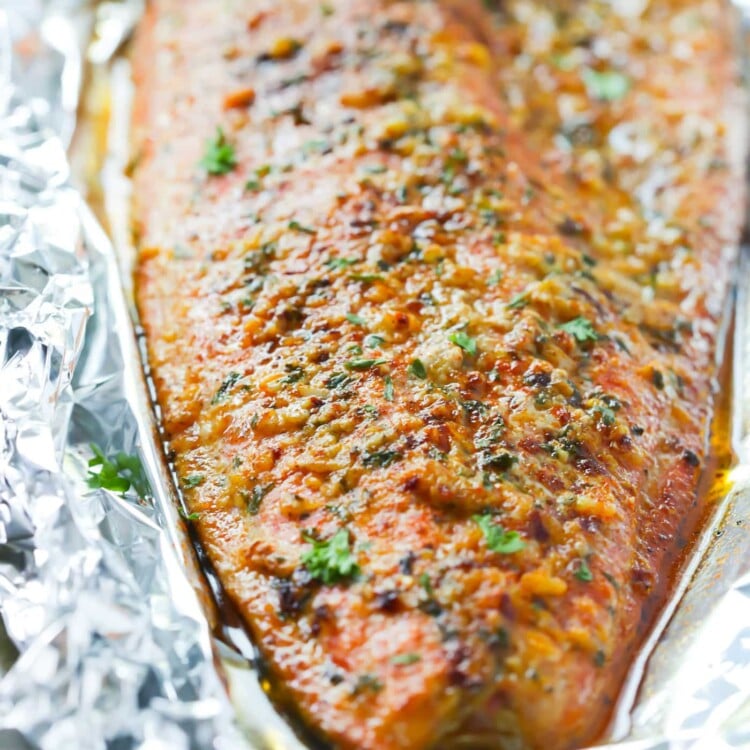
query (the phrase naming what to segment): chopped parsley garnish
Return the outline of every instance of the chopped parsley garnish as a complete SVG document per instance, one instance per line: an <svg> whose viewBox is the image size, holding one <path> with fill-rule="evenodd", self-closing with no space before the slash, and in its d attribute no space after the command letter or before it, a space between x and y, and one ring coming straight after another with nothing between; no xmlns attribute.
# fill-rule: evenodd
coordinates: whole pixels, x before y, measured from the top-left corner
<svg viewBox="0 0 750 750"><path fill-rule="evenodd" d="M325 386L330 389L335 389L344 387L352 382L353 378L345 373L333 373L326 381Z"/></svg>
<svg viewBox="0 0 750 750"><path fill-rule="evenodd" d="M347 321L357 326L366 326L366 320L360 316L353 313L346 313L346 317Z"/></svg>
<svg viewBox="0 0 750 750"><path fill-rule="evenodd" d="M203 157L200 162L200 166L204 168L208 174L216 176L226 174L234 170L237 164L235 150L234 146L228 141L221 127L217 127L215 137L207 141Z"/></svg>
<svg viewBox="0 0 750 750"><path fill-rule="evenodd" d="M146 497L149 493L149 486L140 459L137 455L130 455L123 452L118 452L113 456L108 458L100 447L95 444L89 444L94 456L88 462L89 471L87 478L88 487L94 489L103 489L122 494L133 488L139 497ZM99 471L92 470L99 466Z"/></svg>
<svg viewBox="0 0 750 750"><path fill-rule="evenodd" d="M460 347L464 351L471 356L475 356L477 353L477 344L475 339L471 337L464 331L458 331L449 335L449 340L454 344Z"/></svg>
<svg viewBox="0 0 750 750"><path fill-rule="evenodd" d="M480 461L482 468L488 468L502 471L506 471L511 468L514 464L518 462L518 458L507 452L503 452L498 454L483 455L480 459Z"/></svg>
<svg viewBox="0 0 750 750"><path fill-rule="evenodd" d="M626 75L618 71L597 71L586 67L581 74L589 96L598 100L612 102L622 99L628 92L631 86L631 81Z"/></svg>
<svg viewBox="0 0 750 750"><path fill-rule="evenodd" d="M309 536L305 536L306 541L312 544L311 548L302 553L300 560L311 576L326 584L333 584L343 579L355 577L359 572L359 566L351 553L348 530L340 527L329 540L318 540Z"/></svg>
<svg viewBox="0 0 750 750"><path fill-rule="evenodd" d="M384 450L365 454L364 453L362 460L363 466L371 467L386 468L402 458L402 454L398 451L392 450Z"/></svg>
<svg viewBox="0 0 750 750"><path fill-rule="evenodd" d="M178 511L180 515L184 520L194 522L200 519L200 514L197 512L186 513L183 508L179 508Z"/></svg>
<svg viewBox="0 0 750 750"><path fill-rule="evenodd" d="M507 531L501 526L494 523L492 514L484 514L482 515L474 515L473 519L479 526L483 533L488 549L501 554L511 554L525 549L525 544L516 531Z"/></svg>
<svg viewBox="0 0 750 750"><path fill-rule="evenodd" d="M581 558L579 561L578 566L574 574L577 579L583 582L591 582L593 579L593 575L585 559Z"/></svg>
<svg viewBox="0 0 750 750"><path fill-rule="evenodd" d="M520 309L524 307L528 304L528 298L526 293L522 293L515 296L506 306L509 309Z"/></svg>
<svg viewBox="0 0 750 750"><path fill-rule="evenodd" d="M588 341L598 341L599 337L591 322L584 317L579 316L559 326L560 329L572 335L578 343L584 343Z"/></svg>
<svg viewBox="0 0 750 750"><path fill-rule="evenodd" d="M345 368L349 370L363 371L389 362L385 359L353 359L345 363Z"/></svg>
<svg viewBox="0 0 750 750"><path fill-rule="evenodd" d="M195 473L191 473L184 478L182 483L184 487L189 489L194 488L198 486L204 482L205 478L205 474Z"/></svg>
<svg viewBox="0 0 750 750"><path fill-rule="evenodd" d="M426 573L422 573L419 577L419 584L424 591L429 595L432 595L433 589L430 579L429 575Z"/></svg>
<svg viewBox="0 0 750 750"><path fill-rule="evenodd" d="M363 274L352 274L348 277L353 280L366 283L370 283L383 280L383 276L381 274L365 273Z"/></svg>
<svg viewBox="0 0 750 750"><path fill-rule="evenodd" d="M378 348L385 342L385 338L379 335L375 334L370 334L365 337L363 342L364 346L368 348Z"/></svg>
<svg viewBox="0 0 750 750"><path fill-rule="evenodd" d="M353 265L360 261L356 259L340 257L338 258L333 258L325 262L326 266L332 269L343 269Z"/></svg>
<svg viewBox="0 0 750 750"><path fill-rule="evenodd" d="M291 220L288 224L288 228L291 230L297 231L311 235L316 234L316 229L307 226L302 224L296 220Z"/></svg>
<svg viewBox="0 0 750 750"><path fill-rule="evenodd" d="M266 485L256 485L250 493L246 489L241 493L247 504L247 510L249 514L256 515L258 512L263 499L269 491L273 488L274 484L270 484Z"/></svg>
<svg viewBox="0 0 750 750"><path fill-rule="evenodd" d="M225 400L229 391L242 377L239 372L233 371L226 377L212 399L211 403L215 405Z"/></svg>
<svg viewBox="0 0 750 750"><path fill-rule="evenodd" d="M491 273L487 280L488 285L494 286L500 283L503 277L503 270L497 269Z"/></svg>
<svg viewBox="0 0 750 750"><path fill-rule="evenodd" d="M354 694L358 694L364 690L368 690L372 692L378 692L383 689L383 685L377 677L369 673L365 673L358 676L356 683L353 689Z"/></svg>
<svg viewBox="0 0 750 750"><path fill-rule="evenodd" d="M408 369L408 373L420 379L427 379L427 372L425 366L421 360L416 357L409 366Z"/></svg>
<svg viewBox="0 0 750 750"><path fill-rule="evenodd" d="M385 378L384 396L385 400L390 402L394 400L394 388L391 376L387 375Z"/></svg>
<svg viewBox="0 0 750 750"><path fill-rule="evenodd" d="M390 658L390 663L394 665L409 665L414 664L421 661L421 655L417 653L410 652L396 655Z"/></svg>
<svg viewBox="0 0 750 750"><path fill-rule="evenodd" d="M280 380L280 383L285 384L293 384L300 381L304 377L305 373L302 367L295 365L287 365L286 370L287 374Z"/></svg>

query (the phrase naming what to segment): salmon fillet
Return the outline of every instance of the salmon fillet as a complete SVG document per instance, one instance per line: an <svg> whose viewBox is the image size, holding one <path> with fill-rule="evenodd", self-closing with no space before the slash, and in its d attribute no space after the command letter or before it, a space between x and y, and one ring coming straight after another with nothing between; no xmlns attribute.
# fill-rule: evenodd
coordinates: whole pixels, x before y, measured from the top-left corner
<svg viewBox="0 0 750 750"><path fill-rule="evenodd" d="M136 294L164 428L195 528L231 600L240 611L284 699L312 731L339 749L420 750L441 747L572 749L601 736L629 664L666 595L679 551L698 529L705 506L698 488L709 465L708 439L717 399L717 355L742 217L744 119L728 4L719 0L628 2L306 0L152 0L136 44L135 168Z"/></svg>

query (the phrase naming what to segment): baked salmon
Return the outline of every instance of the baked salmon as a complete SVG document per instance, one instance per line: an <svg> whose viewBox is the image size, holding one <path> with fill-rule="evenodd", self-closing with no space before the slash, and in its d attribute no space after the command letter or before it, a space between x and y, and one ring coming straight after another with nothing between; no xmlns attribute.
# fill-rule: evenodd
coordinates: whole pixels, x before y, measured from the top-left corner
<svg viewBox="0 0 750 750"><path fill-rule="evenodd" d="M151 0L133 52L136 86L133 172L137 302L165 432L195 529L230 599L242 615L283 701L315 735L344 750L425 750L438 747L568 749L601 737L627 670L669 591L679 554L708 510L701 487L710 466L709 436L717 405L717 363L743 213L744 114L729 4L720 0L545 1L440 0Z"/></svg>

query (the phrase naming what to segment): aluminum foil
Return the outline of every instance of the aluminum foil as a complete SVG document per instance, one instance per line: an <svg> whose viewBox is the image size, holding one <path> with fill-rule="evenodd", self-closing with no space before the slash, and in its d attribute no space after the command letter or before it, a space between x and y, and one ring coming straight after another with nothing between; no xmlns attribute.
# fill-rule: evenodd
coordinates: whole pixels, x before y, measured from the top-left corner
<svg viewBox="0 0 750 750"><path fill-rule="evenodd" d="M0 750L35 747L53 750L193 748L303 750L304 746L268 701L254 665L254 653L241 628L223 627L220 641L210 635L216 615L199 572L158 441L126 299L128 273L120 274L112 245L71 183L66 151L73 133L83 77L84 52L123 85L115 102L127 99L127 69L112 59L142 12L142 0L105 1L93 7L84 0L5 0L0 5L0 611L11 649L0 647L0 666L13 663L0 682ZM623 750L718 750L750 747L750 366L750 261L743 262L735 325L733 439L738 457L733 490L721 501L673 598L633 668L613 720L607 747ZM93 443L106 457L135 456L133 486L123 495L86 486ZM115 153L107 164L115 206L127 189L120 176L126 155ZM125 250L127 226L110 221L110 232L118 251ZM114 112L114 141L126 130L127 111Z"/></svg>
<svg viewBox="0 0 750 750"><path fill-rule="evenodd" d="M224 687L216 671L208 626L172 539L148 487L155 474L142 445L152 438L134 410L137 382L132 364L137 361L110 244L70 183L65 149L72 132L82 77L82 42L88 38L93 16L84 2L19 0L0 3L0 614L18 658L0 682L0 747L58 750L241 748ZM134 485L125 495L86 487L93 442L109 457L121 452L133 457Z"/></svg>

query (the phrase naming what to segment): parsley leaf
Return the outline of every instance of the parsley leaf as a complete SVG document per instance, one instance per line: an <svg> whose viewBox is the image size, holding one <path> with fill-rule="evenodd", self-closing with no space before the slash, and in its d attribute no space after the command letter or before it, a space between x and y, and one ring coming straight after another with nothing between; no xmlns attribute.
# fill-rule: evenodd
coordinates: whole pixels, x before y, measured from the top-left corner
<svg viewBox="0 0 750 750"><path fill-rule="evenodd" d="M507 309L520 309L524 307L528 304L528 298L526 293L522 293L515 296L506 306Z"/></svg>
<svg viewBox="0 0 750 750"><path fill-rule="evenodd" d="M240 373L233 370L223 381L212 399L211 404L214 405L219 403L225 400L229 391L242 377Z"/></svg>
<svg viewBox="0 0 750 750"><path fill-rule="evenodd" d="M392 402L394 399L394 388L392 379L390 375L387 375L385 378L384 397L386 401Z"/></svg>
<svg viewBox="0 0 750 750"><path fill-rule="evenodd" d="M471 337L464 331L458 331L449 335L449 340L454 344L460 347L464 351L471 356L475 356L477 353L477 344L475 339Z"/></svg>
<svg viewBox="0 0 750 750"><path fill-rule="evenodd" d="M191 473L184 477L182 483L184 487L189 489L194 488L198 486L204 482L205 478L205 474L195 473Z"/></svg>
<svg viewBox="0 0 750 750"><path fill-rule="evenodd" d="M602 101L612 102L623 98L628 92L631 86L631 82L629 78L621 72L612 70L600 72L586 67L581 74L588 93L590 97Z"/></svg>
<svg viewBox="0 0 750 750"><path fill-rule="evenodd" d="M599 337L591 322L584 317L579 316L559 326L559 329L564 331L572 335L578 343L584 343L588 341L598 341Z"/></svg>
<svg viewBox="0 0 750 750"><path fill-rule="evenodd" d="M390 658L390 663L394 665L410 665L421 661L421 654L410 652L408 653L398 654Z"/></svg>
<svg viewBox="0 0 750 750"><path fill-rule="evenodd" d="M200 162L200 166L204 168L208 174L216 176L226 174L234 170L237 164L235 150L234 146L228 141L221 127L217 127L215 138L207 140L203 157Z"/></svg>
<svg viewBox="0 0 750 750"><path fill-rule="evenodd" d="M90 447L95 456L88 460L89 471L87 478L87 486L93 489L103 489L122 494L133 488L140 497L146 497L149 493L149 485L139 457L121 452L116 453L113 457L108 458L99 446L92 443ZM92 471L95 467L99 467L99 471Z"/></svg>
<svg viewBox="0 0 750 750"><path fill-rule="evenodd" d="M425 366L421 360L416 357L408 367L408 372L412 375L420 379L427 379L427 372Z"/></svg>
<svg viewBox="0 0 750 750"><path fill-rule="evenodd" d="M325 584L332 584L346 578L357 576L360 570L355 558L351 554L348 529L340 528L329 540L319 540L305 535L305 540L312 544L311 548L302 553L300 560L312 577L321 581Z"/></svg>
<svg viewBox="0 0 750 750"><path fill-rule="evenodd" d="M356 259L342 257L332 258L325 262L326 266L332 269L341 269L346 268L355 264L360 261Z"/></svg>
<svg viewBox="0 0 750 750"><path fill-rule="evenodd" d="M349 370L363 371L389 362L385 359L355 359L349 361L344 364L345 368Z"/></svg>
<svg viewBox="0 0 750 750"><path fill-rule="evenodd" d="M381 274L367 273L361 274L352 274L348 277L355 281L366 283L370 283L383 280L383 276Z"/></svg>
<svg viewBox="0 0 750 750"><path fill-rule="evenodd" d="M346 320L354 325L361 326L366 326L366 320L360 316L356 314L352 313L346 313Z"/></svg>
<svg viewBox="0 0 750 750"><path fill-rule="evenodd" d="M311 235L316 234L316 229L307 226L302 224L296 220L293 220L288 223L288 228L291 230L297 231Z"/></svg>
<svg viewBox="0 0 750 750"><path fill-rule="evenodd" d="M593 575L585 559L581 558L579 562L578 566L574 574L577 579L583 582L591 582L593 579Z"/></svg>
<svg viewBox="0 0 750 750"><path fill-rule="evenodd" d="M385 468L396 462L402 458L402 454L398 451L392 450L386 450L370 453L365 453L362 460L363 465L369 467L376 467Z"/></svg>
<svg viewBox="0 0 750 750"><path fill-rule="evenodd" d="M525 548L525 544L516 531L507 531L501 526L493 522L493 516L489 514L474 515L473 520L478 524L482 531L488 548L495 552L503 554L511 554L519 551Z"/></svg>

